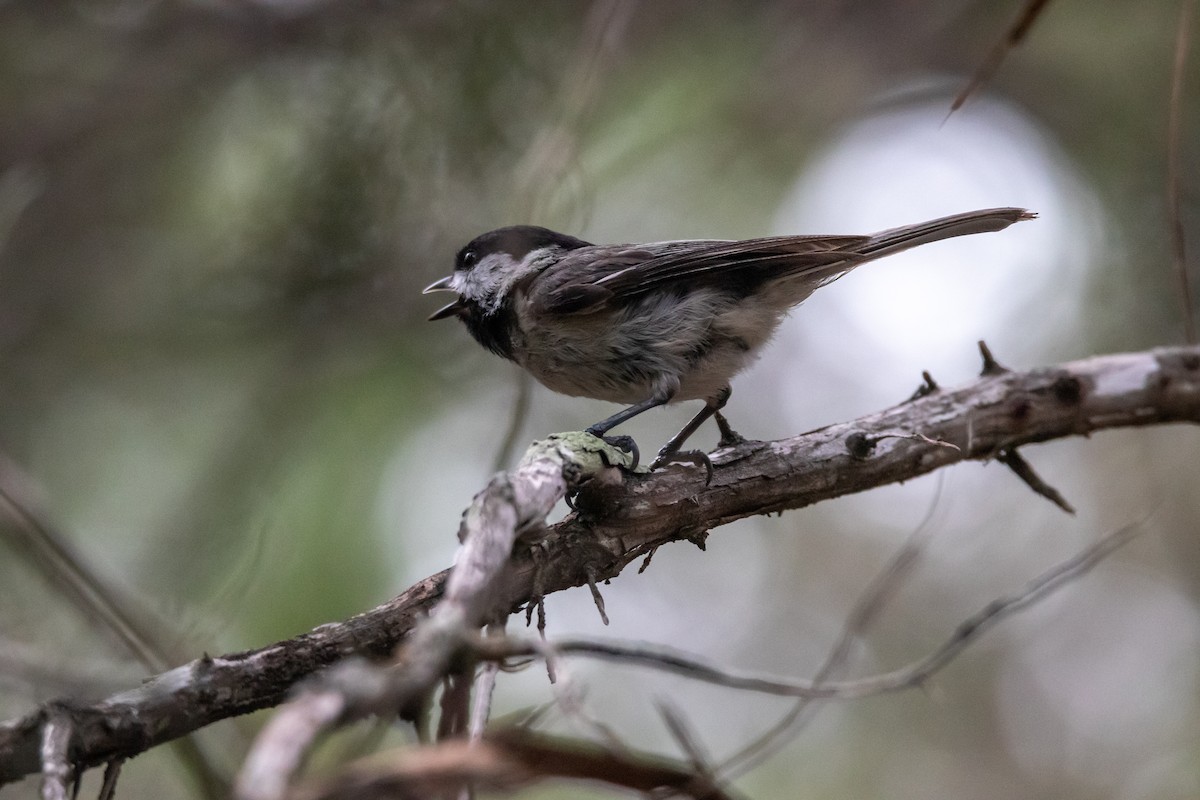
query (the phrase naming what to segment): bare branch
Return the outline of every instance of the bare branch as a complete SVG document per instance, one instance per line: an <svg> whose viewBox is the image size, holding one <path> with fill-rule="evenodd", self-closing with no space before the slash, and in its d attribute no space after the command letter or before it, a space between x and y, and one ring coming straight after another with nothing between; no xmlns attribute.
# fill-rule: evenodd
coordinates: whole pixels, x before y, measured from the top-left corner
<svg viewBox="0 0 1200 800"><path fill-rule="evenodd" d="M655 548L672 541L701 541L710 529L747 516L803 507L823 500L905 480L966 460L987 460L1003 449L1121 427L1200 421L1200 347L1178 347L1092 358L1041 369L982 377L959 389L945 389L872 415L775 442L749 442L714 453L715 475L706 489L702 469L673 467L651 475L612 480L617 470L600 470L577 494L578 512L544 532L536 560L527 548L518 548L493 591L497 606L514 610L536 600L536 596L586 584L590 567L597 581L610 579ZM353 618L259 650L201 659L162 674L142 687L72 711L78 744L75 759L82 769L135 754L219 720L279 703L295 682L351 653L385 657L406 638L442 594L452 593L444 572L422 581L391 602ZM38 752L47 709L0 724L0 784L42 770ZM908 438L880 440L865 457L855 457L846 445L853 433L868 437L895 430L919 432L933 441L956 444L956 449Z"/></svg>
<svg viewBox="0 0 1200 800"><path fill-rule="evenodd" d="M1141 522L1125 527L1105 537L1073 558L1059 564L1028 583L1022 589L993 601L980 611L958 625L953 635L936 650L925 658L901 669L851 683L856 685L856 691L871 693L924 684L929 678L958 655L966 646L1007 617L1031 605L1062 586L1089 571L1113 552L1133 540L1145 530Z"/></svg>

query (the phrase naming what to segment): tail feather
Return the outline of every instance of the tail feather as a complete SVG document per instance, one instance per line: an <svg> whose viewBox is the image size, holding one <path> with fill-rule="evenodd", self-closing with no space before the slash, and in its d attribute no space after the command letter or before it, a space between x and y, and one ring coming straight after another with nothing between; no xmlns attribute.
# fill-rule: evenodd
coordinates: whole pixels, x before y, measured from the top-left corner
<svg viewBox="0 0 1200 800"><path fill-rule="evenodd" d="M1036 218L1036 213L1018 208L998 208L981 210L945 217L914 225L905 226L880 232L872 236L859 252L861 256L872 259L928 243L958 236L1000 231L1019 221Z"/></svg>

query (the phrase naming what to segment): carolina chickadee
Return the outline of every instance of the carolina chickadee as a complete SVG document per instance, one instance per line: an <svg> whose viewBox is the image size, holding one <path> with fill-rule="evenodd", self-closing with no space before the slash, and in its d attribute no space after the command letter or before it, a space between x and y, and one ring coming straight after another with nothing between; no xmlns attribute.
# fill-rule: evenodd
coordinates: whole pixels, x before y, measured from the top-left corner
<svg viewBox="0 0 1200 800"><path fill-rule="evenodd" d="M724 445L740 441L719 412L731 395L730 380L753 361L788 311L823 286L865 262L923 244L955 236L997 231L1036 215L1020 208L998 208L970 212L863 236L782 236L743 240L690 240L635 244L597 245L540 227L520 225L502 228L478 236L457 253L454 272L423 291L455 291L459 297L430 316L430 321L457 316L480 345L522 366L546 387L561 393L621 403L628 407L586 429L601 438L614 427L656 406L687 400L704 399L705 407L661 449L650 469L666 464L706 419L716 415Z"/></svg>

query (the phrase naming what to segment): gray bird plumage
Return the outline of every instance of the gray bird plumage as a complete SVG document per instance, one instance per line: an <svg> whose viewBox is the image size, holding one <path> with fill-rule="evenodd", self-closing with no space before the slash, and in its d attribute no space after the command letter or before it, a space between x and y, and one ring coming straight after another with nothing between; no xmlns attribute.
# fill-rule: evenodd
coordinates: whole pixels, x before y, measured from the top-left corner
<svg viewBox="0 0 1200 800"><path fill-rule="evenodd" d="M431 320L458 316L479 344L519 364L544 385L557 392L627 404L628 408L588 428L596 436L656 405L701 398L706 407L662 449L651 468L664 464L705 419L716 414L724 442L736 436L718 412L729 397L731 378L751 363L788 311L823 286L863 263L909 248L951 237L999 230L1036 215L1019 208L998 208L965 213L865 236L784 236L742 240L696 240L598 246L533 225L502 228L477 237L457 254L454 273L425 290L457 292L458 298L432 315Z"/></svg>

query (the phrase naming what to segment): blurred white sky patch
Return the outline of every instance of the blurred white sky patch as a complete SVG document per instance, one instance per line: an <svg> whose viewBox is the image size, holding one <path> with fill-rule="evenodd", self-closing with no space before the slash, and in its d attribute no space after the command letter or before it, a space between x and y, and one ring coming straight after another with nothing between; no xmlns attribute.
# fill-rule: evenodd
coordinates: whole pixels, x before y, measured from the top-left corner
<svg viewBox="0 0 1200 800"><path fill-rule="evenodd" d="M503 433L497 429L497 421L506 416L511 386L481 387L472 395L474 402L446 405L447 413L434 418L429 426L406 432L403 442L381 475L380 487L375 514L380 541L391 550L397 586L405 586L450 566L458 545L457 534L462 512L492 476L488 462ZM395 531L406 531L406 536L396 536Z"/></svg>
<svg viewBox="0 0 1200 800"><path fill-rule="evenodd" d="M1039 343L1069 338L1080 307L1081 279L1101 230L1099 206L1057 147L1020 109L996 99L981 98L947 119L948 99L923 92L914 102L898 102L849 126L806 166L779 211L775 233L867 233L975 209L1018 205L1037 212L1040 218L998 233L970 236L928 245L867 265L813 296L779 335L783 348L841 366L848 359L856 372L875 383L915 385L921 367L948 382L961 382L966 369L978 368L973 344L982 337L990 342L1001 360L1027 366L1043 357Z"/></svg>
<svg viewBox="0 0 1200 800"><path fill-rule="evenodd" d="M1159 757L1177 757L1182 765L1190 755L1173 749L1188 740L1187 731L1195 719L1197 670L1200 663L1200 615L1186 596L1171 585L1133 567L1109 568L1080 582L1060 597L1050 597L1030 617L1043 619L1055 634L1020 638L1020 646L1006 651L1010 655L999 665L995 706L1009 751L1026 772L1052 782L1066 775L1105 794ZM1168 786L1174 779L1169 769L1157 778Z"/></svg>

